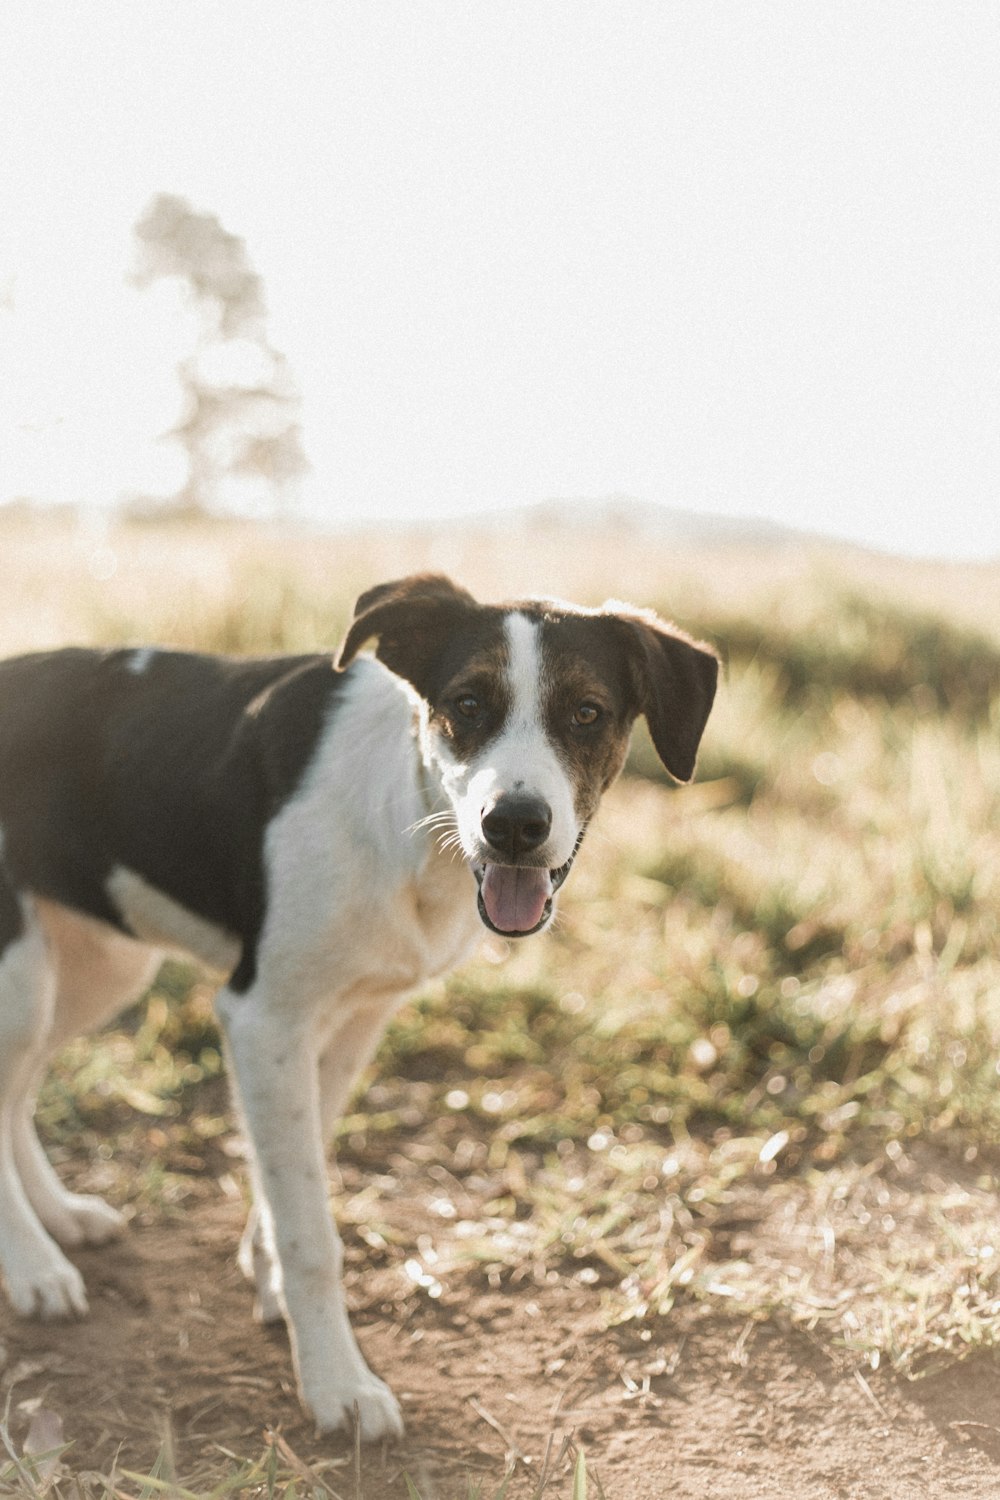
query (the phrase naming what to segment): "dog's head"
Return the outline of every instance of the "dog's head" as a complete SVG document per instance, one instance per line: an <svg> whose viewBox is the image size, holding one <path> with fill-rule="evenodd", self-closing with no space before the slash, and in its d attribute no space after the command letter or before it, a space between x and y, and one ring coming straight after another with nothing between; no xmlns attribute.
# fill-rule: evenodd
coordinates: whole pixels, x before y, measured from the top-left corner
<svg viewBox="0 0 1000 1500"><path fill-rule="evenodd" d="M546 599L485 606L441 575L419 575L377 587L361 595L337 665L346 668L369 639L377 637L376 656L419 695L425 753L438 771L453 810L457 839L479 885L479 912L486 926L506 936L522 936L542 929L551 918L555 893L566 878L596 804L622 768L634 719L643 713L662 763L677 781L689 781L716 688L718 662L714 653L650 613L614 602L593 611Z"/></svg>

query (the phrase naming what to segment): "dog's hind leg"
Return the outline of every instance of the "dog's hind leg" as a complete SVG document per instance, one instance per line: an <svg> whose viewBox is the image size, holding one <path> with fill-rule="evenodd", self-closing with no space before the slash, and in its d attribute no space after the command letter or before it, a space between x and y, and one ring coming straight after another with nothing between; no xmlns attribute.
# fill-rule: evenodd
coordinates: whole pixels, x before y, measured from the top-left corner
<svg viewBox="0 0 1000 1500"><path fill-rule="evenodd" d="M115 1237L124 1227L124 1216L98 1196L71 1192L61 1182L47 1157L33 1127L33 1090L12 1121L14 1157L24 1190L41 1223L61 1245L72 1248L81 1244L101 1244Z"/></svg>
<svg viewBox="0 0 1000 1500"><path fill-rule="evenodd" d="M33 1207L21 1176L15 1144L22 1131L27 1103L52 1028L57 981L53 958L35 903L29 898L20 899L0 866L0 1268L11 1303L20 1314L55 1317L86 1313L87 1305L82 1277L46 1232Z"/></svg>
<svg viewBox="0 0 1000 1500"><path fill-rule="evenodd" d="M52 1024L45 1038L41 1065L71 1037L89 1031L142 995L155 974L161 955L92 919L36 897L34 904L44 929L56 977L55 1003ZM22 1186L39 1220L61 1245L102 1244L120 1232L125 1222L121 1214L97 1196L70 1192L62 1183L47 1158L33 1124L33 1093L31 1088L11 1120L14 1155Z"/></svg>
<svg viewBox="0 0 1000 1500"><path fill-rule="evenodd" d="M274 1245L273 1222L259 1182L252 1181L252 1200L238 1250L238 1264L243 1274L255 1287L254 1318L264 1324L280 1322L285 1318L281 1298L281 1273Z"/></svg>

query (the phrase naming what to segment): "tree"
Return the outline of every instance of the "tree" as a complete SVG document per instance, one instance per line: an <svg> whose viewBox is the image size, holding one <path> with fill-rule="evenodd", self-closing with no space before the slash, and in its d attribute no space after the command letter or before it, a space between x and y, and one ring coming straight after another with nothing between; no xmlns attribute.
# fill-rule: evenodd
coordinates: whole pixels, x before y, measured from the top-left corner
<svg viewBox="0 0 1000 1500"><path fill-rule="evenodd" d="M195 212L182 197L161 193L151 203L135 226L138 254L134 281L145 286L164 276L181 279L199 315L201 329L193 355L182 361L178 371L185 397L182 419L164 436L182 443L188 459L188 479L169 503L172 511L200 513L237 506L251 498L270 511L282 508L294 484L308 468L298 423L299 397L285 357L270 346L266 333L266 311L261 278L250 265L243 240L225 230L215 215Z"/></svg>

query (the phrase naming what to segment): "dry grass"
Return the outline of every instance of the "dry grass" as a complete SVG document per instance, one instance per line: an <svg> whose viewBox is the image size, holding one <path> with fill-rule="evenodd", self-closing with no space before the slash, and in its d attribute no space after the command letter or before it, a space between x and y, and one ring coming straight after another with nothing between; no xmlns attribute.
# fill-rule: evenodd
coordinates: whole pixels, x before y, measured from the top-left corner
<svg viewBox="0 0 1000 1500"><path fill-rule="evenodd" d="M853 595L983 632L1000 641L1000 564L944 564L900 560L844 547L679 548L619 532L611 536L587 532L567 540L564 530L517 521L510 528L377 531L330 536L290 533L278 527L203 522L113 527L64 515L27 514L0 515L4 599L0 631L0 650L15 651L134 632L136 637L194 644L233 635L233 648L331 639L358 593L373 582L424 569L448 571L484 598L497 599L541 592L593 603L609 596L660 603L678 619L781 626L790 634L827 631L831 595Z"/></svg>

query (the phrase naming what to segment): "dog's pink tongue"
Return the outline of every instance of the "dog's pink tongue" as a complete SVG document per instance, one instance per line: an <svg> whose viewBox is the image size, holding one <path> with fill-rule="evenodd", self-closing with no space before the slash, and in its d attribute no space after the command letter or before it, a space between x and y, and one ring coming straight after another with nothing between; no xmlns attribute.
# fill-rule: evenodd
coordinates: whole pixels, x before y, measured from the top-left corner
<svg viewBox="0 0 1000 1500"><path fill-rule="evenodd" d="M529 932L541 922L546 903L552 893L552 883L548 870L487 864L481 887L481 892L488 916L495 927L504 933Z"/></svg>

